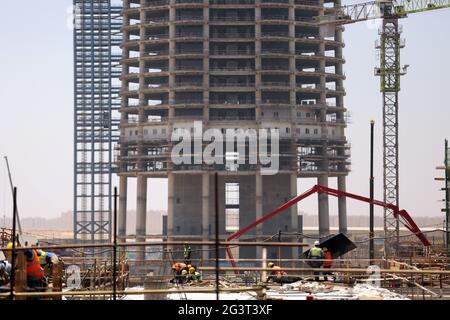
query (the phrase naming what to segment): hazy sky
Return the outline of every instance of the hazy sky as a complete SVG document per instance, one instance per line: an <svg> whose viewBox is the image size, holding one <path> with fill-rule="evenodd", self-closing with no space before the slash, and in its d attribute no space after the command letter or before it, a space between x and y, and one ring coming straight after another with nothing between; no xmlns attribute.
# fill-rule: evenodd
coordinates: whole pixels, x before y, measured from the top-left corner
<svg viewBox="0 0 450 320"><path fill-rule="evenodd" d="M63 211L72 210L73 130L73 74L72 31L67 27L72 0L25 0L20 2L21 13L19 21L12 12L16 12L18 3L14 1L3 1L0 10L0 101L1 105L0 146L0 215L11 215L11 196L3 156L9 155L14 181L19 189L19 210L22 217L38 216L52 217L57 216ZM440 212L442 193L438 189L442 186L433 180L437 173L434 166L442 164L444 138L450 138L450 91L447 76L450 71L450 9L435 12L416 14L402 21L407 46L402 52L402 63L411 65L408 75L403 78L400 99L400 205L414 215L444 215ZM351 121L346 132L352 147L352 169L347 182L348 191L364 195L368 195L369 121L373 118L376 122L376 188L375 197L382 200L382 150L381 95L379 91L379 79L374 76L374 68L377 64L377 56L374 45L379 33L374 24L360 23L346 27L344 52L346 60L345 70L347 77L345 84L347 92L345 103L351 114ZM149 181L149 209L166 209L166 182L162 179ZM368 214L368 205L348 200L348 214ZM302 203L299 209L312 213L316 212L316 196ZM316 183L313 179L299 180L299 191L303 191ZM130 185L130 208L134 207L134 185L133 181ZM336 213L337 200L330 199L331 214ZM335 179L330 179L330 186L335 186Z"/></svg>

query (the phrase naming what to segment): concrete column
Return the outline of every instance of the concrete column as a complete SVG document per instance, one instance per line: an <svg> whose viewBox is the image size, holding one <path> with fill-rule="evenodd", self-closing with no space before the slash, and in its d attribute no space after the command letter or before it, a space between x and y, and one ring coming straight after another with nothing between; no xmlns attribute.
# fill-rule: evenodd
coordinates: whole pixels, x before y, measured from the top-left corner
<svg viewBox="0 0 450 320"><path fill-rule="evenodd" d="M330 230L329 219L329 210L328 195L323 193L319 193L318 195L319 223L319 237L323 237L328 235ZM318 184L322 186L328 187L328 176L324 175L323 175L319 177L318 178Z"/></svg>
<svg viewBox="0 0 450 320"><path fill-rule="evenodd" d="M256 195L255 200L256 201L255 205L255 209L256 215L255 220L262 218L263 214L263 178L260 171L257 171L255 177L255 191ZM256 227L256 234L257 240L261 240L260 237L262 237L263 233L263 226L264 225L260 224ZM261 260L262 256L262 251L260 247L258 247L256 251L256 258Z"/></svg>
<svg viewBox="0 0 450 320"><path fill-rule="evenodd" d="M267 268L267 248L265 247L262 248L262 253L261 268ZM261 276L261 281L263 281L263 282L267 281L267 271L262 271Z"/></svg>
<svg viewBox="0 0 450 320"><path fill-rule="evenodd" d="M261 41L261 13L260 0L255 1L256 6L255 11L255 89L256 87L255 96L255 109L256 129L259 129L261 123L262 111L261 105L262 101L261 84L261 71L262 67L261 50L262 46Z"/></svg>
<svg viewBox="0 0 450 320"><path fill-rule="evenodd" d="M170 89L168 98L169 108L169 118L174 117L174 110L173 105L175 101L175 94L174 90L175 84L175 70L176 66L175 55L175 51L176 43L174 39L176 34L175 24L173 22L176 18L176 13L175 9L172 5L169 10L169 18L171 22L169 25L169 83L169 87Z"/></svg>
<svg viewBox="0 0 450 320"><path fill-rule="evenodd" d="M119 242L126 242L126 238L127 216L127 177L125 176L120 176L119 181L119 201L118 224L118 238Z"/></svg>
<svg viewBox="0 0 450 320"><path fill-rule="evenodd" d="M203 92L203 96L204 110L203 108L204 116L204 121L209 121L209 97L210 93L209 88L210 83L209 78L209 63L210 59L209 46L210 45L209 38L210 30L209 19L209 1L204 0L203 17L204 21L203 30L203 54L204 52L203 59L203 84L204 88Z"/></svg>
<svg viewBox="0 0 450 320"><path fill-rule="evenodd" d="M298 232L298 208L297 203L290 208L291 218L291 226L292 232ZM296 172L290 174L290 186L291 198L297 196L297 176ZM292 259L298 259L299 255L298 252L298 247L292 247ZM294 243L298 237L292 237Z"/></svg>
<svg viewBox="0 0 450 320"><path fill-rule="evenodd" d="M347 214L346 197L341 197L339 198L338 199L338 205L339 227L339 232L342 233L347 234ZM338 184L338 190L346 192L346 176L338 176L337 180Z"/></svg>
<svg viewBox="0 0 450 320"><path fill-rule="evenodd" d="M167 234L169 238L174 235L174 175L171 171L168 174L168 201L167 222Z"/></svg>
<svg viewBox="0 0 450 320"><path fill-rule="evenodd" d="M210 177L209 173L203 173L202 178L202 231L203 241L208 241L210 237L210 229L209 227L210 223L209 219L210 189ZM205 260L209 258L209 246L203 246L202 258Z"/></svg>
<svg viewBox="0 0 450 320"><path fill-rule="evenodd" d="M147 177L140 175L137 178L137 197L136 220L136 242L145 242L146 236L146 217L147 211L146 213L147 207ZM145 248L140 246L137 250L137 260L145 260Z"/></svg>

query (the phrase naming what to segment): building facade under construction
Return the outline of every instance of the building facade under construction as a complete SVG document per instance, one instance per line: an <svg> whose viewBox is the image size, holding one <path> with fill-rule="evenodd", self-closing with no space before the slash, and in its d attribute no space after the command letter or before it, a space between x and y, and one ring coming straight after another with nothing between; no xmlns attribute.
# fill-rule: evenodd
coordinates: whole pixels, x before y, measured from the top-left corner
<svg viewBox="0 0 450 320"><path fill-rule="evenodd" d="M117 168L120 180L119 219L119 237L126 237L127 188L131 178L137 178L137 201L136 242L145 241L148 178L168 178L168 193L167 236L209 241L215 233L215 188L214 173L218 172L219 232L222 238L255 221L297 195L297 178L315 178L320 185L328 186L329 178L336 178L338 189L345 192L349 163L349 147L345 136L346 116L342 49L344 45L342 38L343 26L318 26L317 17L328 14L340 6L340 0L123 0L123 20L121 113L119 149ZM199 121L203 131L214 128L224 132L228 129L279 129L279 166L276 174L264 175L262 163L229 163L225 153L223 164L208 165L204 163L176 164L170 159L175 143L171 137L178 130L192 132ZM251 230L247 235L253 239L263 239L279 232L298 233L299 227L297 206L293 206L286 212ZM318 194L318 221L320 236L326 236L330 231L328 198L326 194ZM338 198L339 230L346 233L346 199ZM255 248L244 248L239 253L240 257L251 257L260 255ZM294 249L282 255L297 256ZM209 251L205 250L203 256L208 259ZM244 149L252 153L247 142Z"/></svg>

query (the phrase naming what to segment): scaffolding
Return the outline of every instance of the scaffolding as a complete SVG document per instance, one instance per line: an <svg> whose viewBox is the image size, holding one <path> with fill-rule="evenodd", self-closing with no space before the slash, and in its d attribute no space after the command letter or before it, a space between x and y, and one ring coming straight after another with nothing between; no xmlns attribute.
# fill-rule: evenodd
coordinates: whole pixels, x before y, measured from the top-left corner
<svg viewBox="0 0 450 320"><path fill-rule="evenodd" d="M112 4L110 0L74 0L74 137L74 240L104 240L109 241L111 237L111 211L113 144L118 140L120 93L119 79L121 74L120 61L121 56L120 51L121 38L120 29L122 25L121 6Z"/></svg>

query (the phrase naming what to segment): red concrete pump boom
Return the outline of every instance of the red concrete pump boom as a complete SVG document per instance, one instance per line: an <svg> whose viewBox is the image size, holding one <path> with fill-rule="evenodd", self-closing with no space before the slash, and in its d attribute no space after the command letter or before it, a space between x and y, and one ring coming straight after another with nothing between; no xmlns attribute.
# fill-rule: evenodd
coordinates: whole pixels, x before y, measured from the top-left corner
<svg viewBox="0 0 450 320"><path fill-rule="evenodd" d="M397 206L376 200L372 200L368 198L354 194L326 187L318 185L315 185L314 187L302 194L290 200L270 213L259 219L228 237L226 241L231 241L236 239L258 225L268 220L295 204L315 193L325 193L337 197L345 197L354 199L360 201L362 201L393 210L395 218L402 218L400 220L405 227L419 238L423 245L427 247L431 244L408 213L404 210L400 210ZM228 244L227 244L226 249L229 260L234 269L236 264Z"/></svg>

